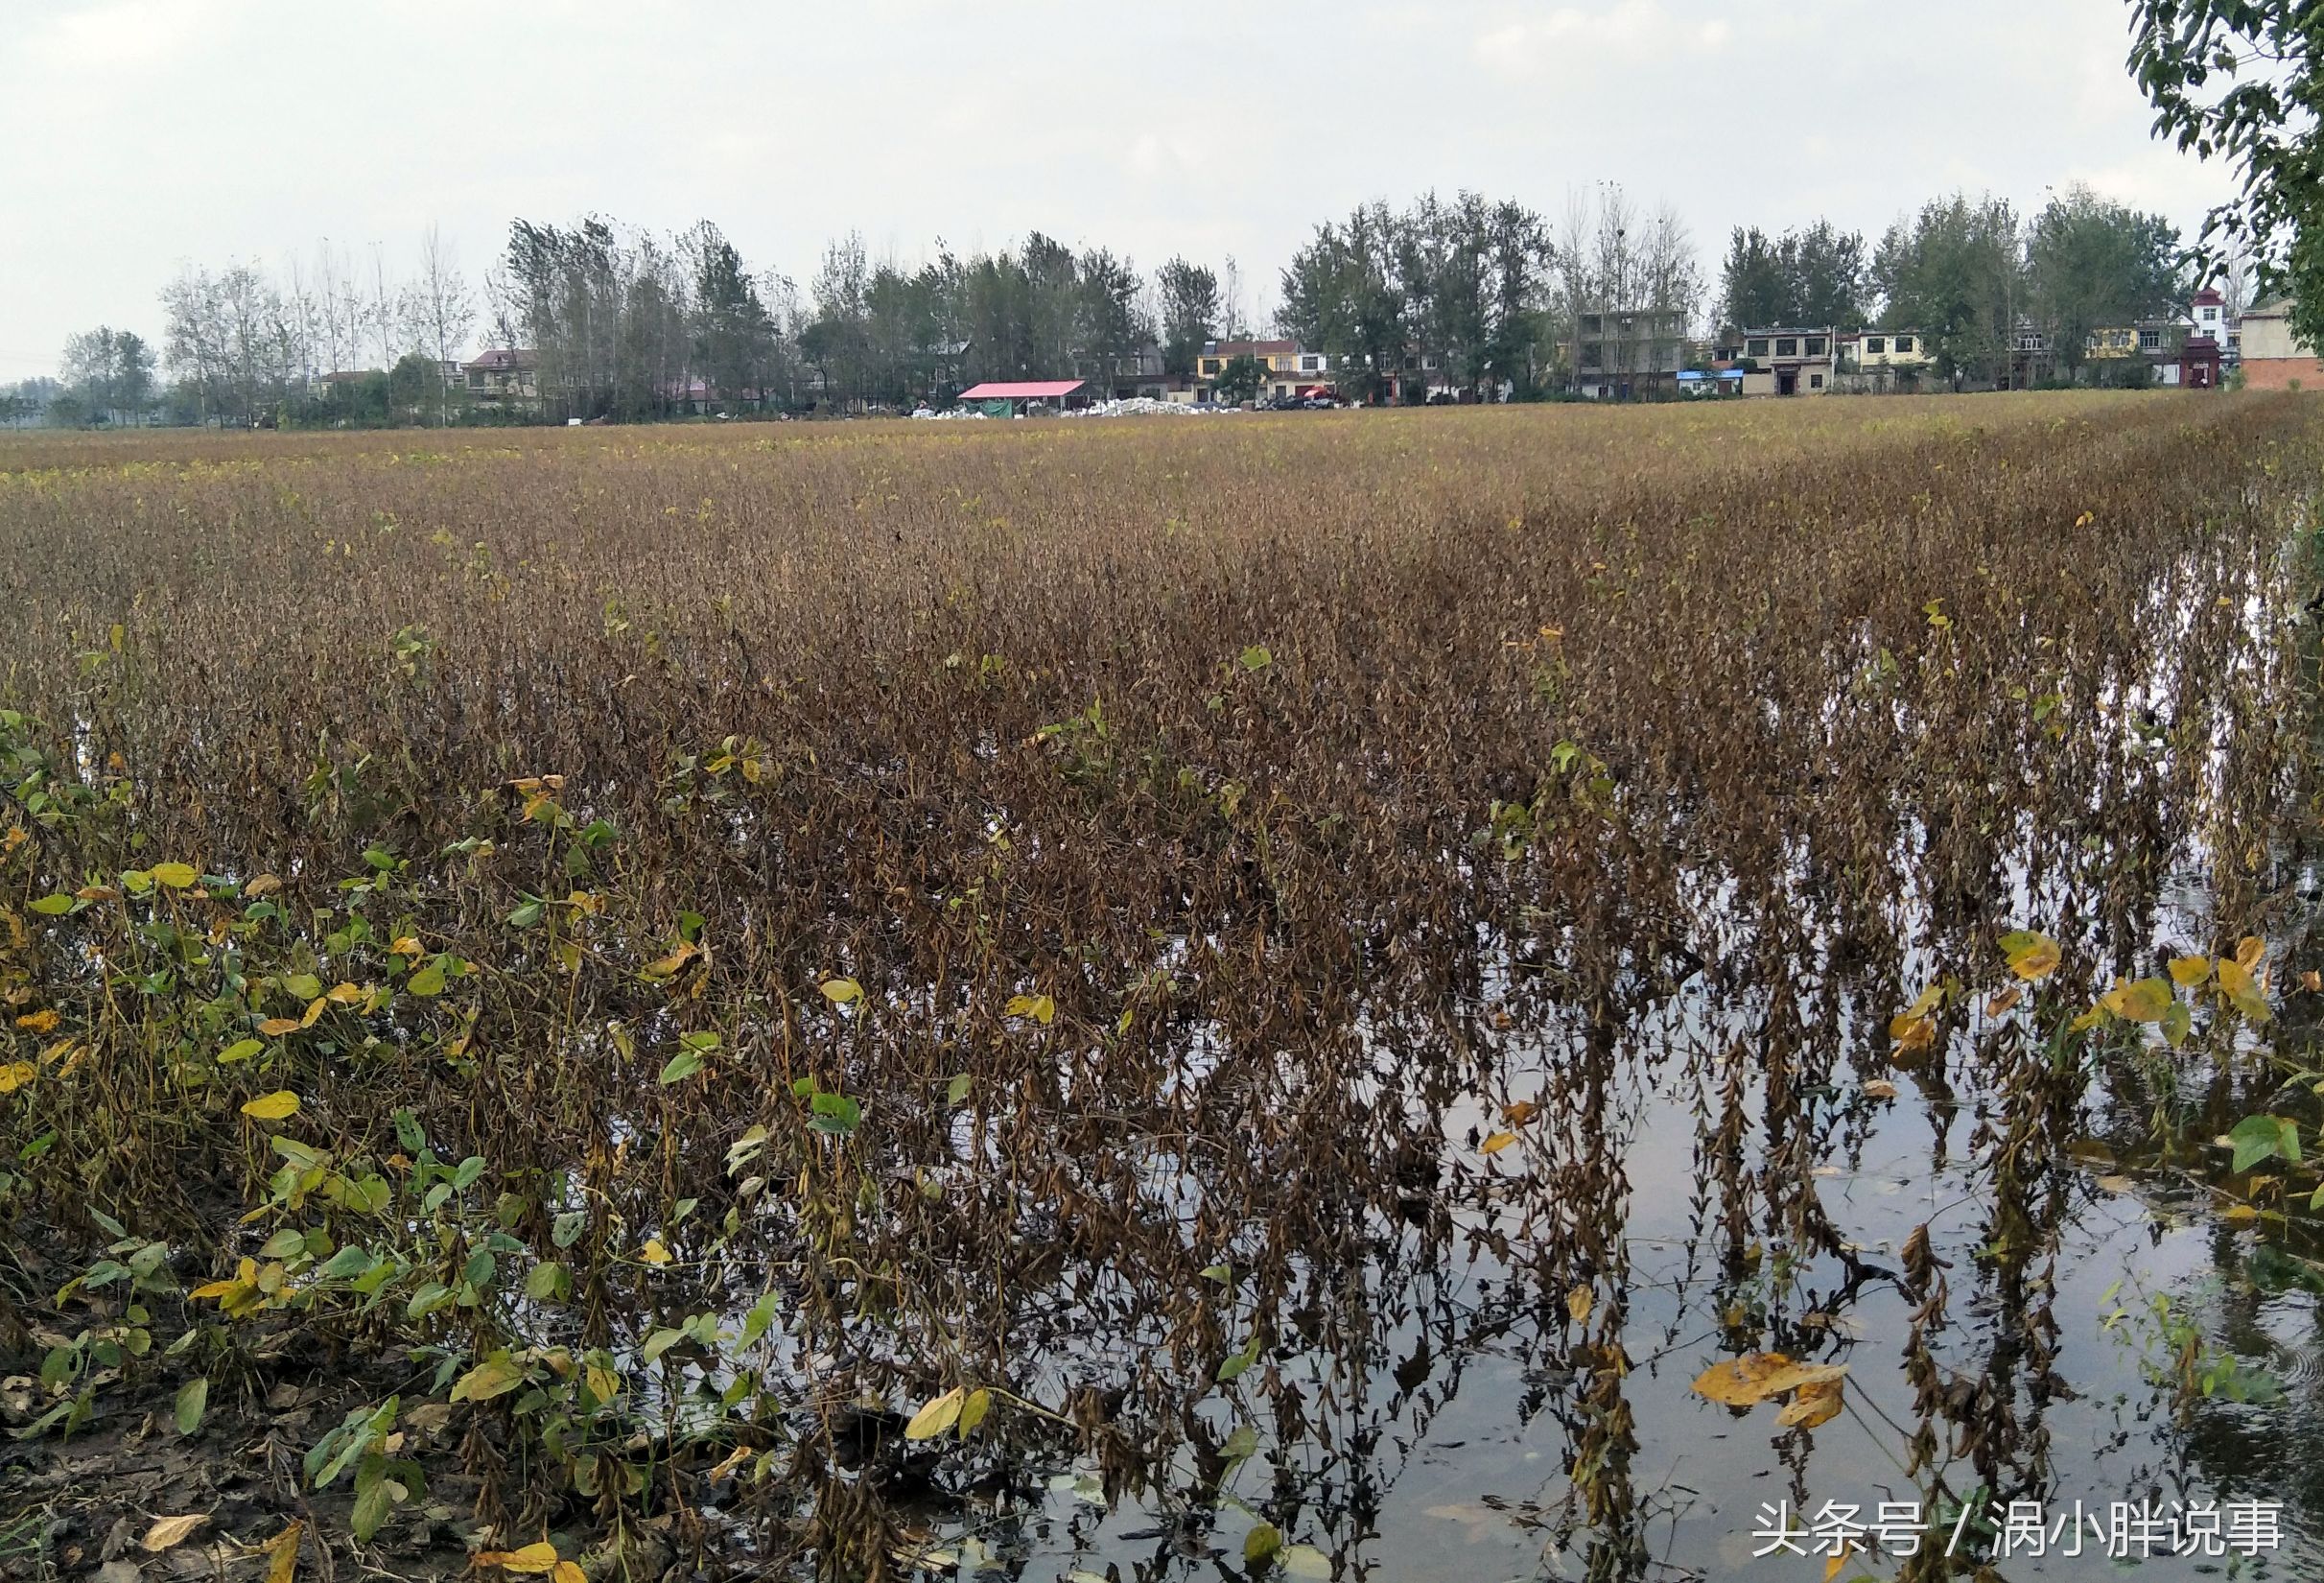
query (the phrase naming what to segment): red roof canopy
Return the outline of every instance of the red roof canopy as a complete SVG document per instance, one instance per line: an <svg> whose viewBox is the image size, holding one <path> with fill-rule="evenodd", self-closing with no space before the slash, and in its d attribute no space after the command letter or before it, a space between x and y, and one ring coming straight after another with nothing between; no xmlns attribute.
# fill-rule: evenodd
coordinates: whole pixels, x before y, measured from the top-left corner
<svg viewBox="0 0 2324 1583"><path fill-rule="evenodd" d="M979 384L960 393L963 400L1052 398L1065 396L1081 389L1085 382L1080 380L1059 380L1054 381L1006 382L990 382Z"/></svg>

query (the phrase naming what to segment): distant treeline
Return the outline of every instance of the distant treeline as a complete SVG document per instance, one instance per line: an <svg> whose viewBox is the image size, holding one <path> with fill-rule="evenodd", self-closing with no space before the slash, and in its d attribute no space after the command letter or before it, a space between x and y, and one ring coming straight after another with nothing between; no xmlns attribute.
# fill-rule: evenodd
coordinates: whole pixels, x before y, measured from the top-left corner
<svg viewBox="0 0 2324 1583"><path fill-rule="evenodd" d="M753 268L711 222L665 236L593 215L568 226L518 219L481 284L471 282L432 229L406 272L391 269L386 249L318 248L270 270L254 262L183 269L163 291L160 354L138 336L104 326L74 338L59 382L30 382L0 397L0 420L443 422L475 417L457 363L475 342L531 352L538 394L492 404L498 417L651 419L694 411L900 408L991 379L1194 374L1205 343L1270 330L1327 357L1343 394L1370 398L1400 368L1425 366L1468 390L1519 400L1569 388L1576 322L1604 311L1637 316L1649 343L1631 352L1666 365L1722 327L1786 325L1918 329L1946 376L1988 373L2026 323L2045 333L2071 375L2091 328L2171 313L2194 282L2172 225L2075 187L2028 218L1999 198L1941 197L1895 223L1875 244L1823 222L1773 235L1747 226L1732 232L1713 291L1683 221L1669 208L1644 213L1617 187L1604 184L1572 198L1555 221L1519 202L1469 193L1368 204L1317 227L1279 275L1277 308L1259 323L1246 309L1241 271L1174 256L1145 273L1126 255L1034 233L1014 248L962 255L941 242L918 264L870 257L859 234L831 244L806 290L779 272Z"/></svg>

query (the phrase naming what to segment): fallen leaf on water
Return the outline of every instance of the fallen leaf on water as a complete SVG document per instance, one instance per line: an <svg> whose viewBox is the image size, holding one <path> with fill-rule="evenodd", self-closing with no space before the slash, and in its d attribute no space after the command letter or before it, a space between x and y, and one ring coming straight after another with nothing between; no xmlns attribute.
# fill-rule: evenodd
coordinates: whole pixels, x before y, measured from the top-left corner
<svg viewBox="0 0 2324 1583"><path fill-rule="evenodd" d="M205 1513L157 1518L142 1537L141 1546L149 1553L158 1553L169 1549L181 1543L209 1519Z"/></svg>
<svg viewBox="0 0 2324 1583"><path fill-rule="evenodd" d="M1837 1416L1842 1409L1843 1386L1839 1379L1810 1382L1801 1386L1794 1400L1778 1413L1777 1425L1788 1428L1815 1428Z"/></svg>
<svg viewBox="0 0 2324 1583"><path fill-rule="evenodd" d="M1863 1084L1863 1092L1868 1097L1879 1099L1891 1099L1897 1098L1898 1090L1894 1083L1884 1079L1873 1079Z"/></svg>
<svg viewBox="0 0 2324 1583"><path fill-rule="evenodd" d="M2125 1175L2111 1174L2096 1177L2096 1184L2107 1193L2121 1195L2134 1193L2136 1184L2133 1179Z"/></svg>
<svg viewBox="0 0 2324 1583"><path fill-rule="evenodd" d="M1593 1307L1593 1294L1588 1285L1577 1285L1566 1293L1565 1305L1572 1319L1576 1324L1586 1323Z"/></svg>
<svg viewBox="0 0 2324 1583"><path fill-rule="evenodd" d="M1766 1378L1763 1383L1764 1395L1776 1395L1803 1387L1833 1383L1844 1378L1848 1372L1848 1365L1790 1363Z"/></svg>
<svg viewBox="0 0 2324 1583"><path fill-rule="evenodd" d="M1746 1407L1756 1405L1770 1394L1765 1381L1793 1365L1790 1357L1779 1353L1761 1353L1725 1361L1706 1370L1692 1382L1691 1389L1697 1394L1727 1406Z"/></svg>

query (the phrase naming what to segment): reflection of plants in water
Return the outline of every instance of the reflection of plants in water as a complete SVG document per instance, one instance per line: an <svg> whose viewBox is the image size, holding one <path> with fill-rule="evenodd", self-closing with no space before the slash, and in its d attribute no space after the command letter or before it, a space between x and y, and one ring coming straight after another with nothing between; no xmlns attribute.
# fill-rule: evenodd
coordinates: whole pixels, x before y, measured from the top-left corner
<svg viewBox="0 0 2324 1583"><path fill-rule="evenodd" d="M2184 1423L2200 1403L2213 1400L2269 1406L2284 1399L2281 1385L2265 1367L2254 1364L2211 1340L2203 1311L2216 1306L2221 1288L2213 1280L2187 1293L2132 1291L2129 1300L2116 1304L2124 1283L2110 1286L2101 1301L2114 1305L2101 1317L2101 1329L2136 1353L2149 1382L2168 1392L2174 1414Z"/></svg>

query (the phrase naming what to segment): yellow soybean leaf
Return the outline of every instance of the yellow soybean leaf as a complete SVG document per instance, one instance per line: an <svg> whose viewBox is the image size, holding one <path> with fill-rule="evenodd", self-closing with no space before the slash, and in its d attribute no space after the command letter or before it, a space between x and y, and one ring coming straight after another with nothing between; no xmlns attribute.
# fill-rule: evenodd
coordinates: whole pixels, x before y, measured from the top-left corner
<svg viewBox="0 0 2324 1583"><path fill-rule="evenodd" d="M2031 981L2046 977L2056 970L2062 959L2060 949L2056 942L2045 935L2036 934L2008 953L2008 965L2019 978Z"/></svg>
<svg viewBox="0 0 2324 1583"><path fill-rule="evenodd" d="M524 1382L524 1369L505 1356L487 1359L469 1371L454 1383L449 1395L450 1402L483 1402L502 1395ZM554 1555L552 1550L550 1558L553 1564Z"/></svg>
<svg viewBox="0 0 2324 1583"><path fill-rule="evenodd" d="M264 1583L293 1583L304 1523L295 1520L291 1522L281 1533L263 1548L270 1561Z"/></svg>
<svg viewBox="0 0 2324 1583"><path fill-rule="evenodd" d="M1723 1405L1744 1407L1754 1406L1772 1393L1766 1382L1794 1365L1788 1356L1778 1353L1760 1353L1722 1362L1704 1371L1690 1385L1694 1393Z"/></svg>
<svg viewBox="0 0 2324 1583"><path fill-rule="evenodd" d="M155 883L178 889L187 888L195 885L200 873L191 865L181 862L162 862L154 865L148 873Z"/></svg>
<svg viewBox="0 0 2324 1583"><path fill-rule="evenodd" d="M1507 1131L1499 1131L1493 1133L1485 1139L1480 1146L1483 1153L1489 1155L1496 1154L1507 1147L1515 1141L1516 1134Z"/></svg>
<svg viewBox="0 0 2324 1583"><path fill-rule="evenodd" d="M1846 1364L1808 1364L1793 1362L1776 1370L1760 1381L1763 1394L1777 1395L1805 1387L1833 1383L1844 1378L1850 1370Z"/></svg>
<svg viewBox="0 0 2324 1583"><path fill-rule="evenodd" d="M389 955L415 957L423 954L423 948L419 940L413 936L407 935L397 937L389 946Z"/></svg>
<svg viewBox="0 0 2324 1583"><path fill-rule="evenodd" d="M515 1550L479 1552L472 1558L478 1566L497 1567L512 1573L540 1575L552 1573L558 1566L560 1558L553 1545L545 1541L528 1545Z"/></svg>
<svg viewBox="0 0 2324 1583"><path fill-rule="evenodd" d="M260 1024L258 1031L267 1037L279 1037L293 1031L298 1031L302 1025L296 1018L269 1018Z"/></svg>
<svg viewBox="0 0 2324 1583"><path fill-rule="evenodd" d="M2211 975L2211 960L2208 957L2197 955L2171 958L2169 965L2169 973L2171 980L2180 986L2193 987L2203 983Z"/></svg>
<svg viewBox="0 0 2324 1583"><path fill-rule="evenodd" d="M2025 997L2022 985L2014 985L1996 994L1988 1001L1984 1009L1986 1017L1999 1017L2017 1006Z"/></svg>
<svg viewBox="0 0 2324 1583"><path fill-rule="evenodd" d="M1586 1323L1593 1307L1593 1294L1588 1285L1577 1285L1566 1294L1565 1305L1570 1317L1577 1324Z"/></svg>
<svg viewBox="0 0 2324 1583"><path fill-rule="evenodd" d="M587 1574L578 1564L570 1560L558 1560L551 1574L553 1583L587 1583Z"/></svg>
<svg viewBox="0 0 2324 1583"><path fill-rule="evenodd" d="M2265 1022L2269 1015L2265 997L2253 976L2240 959L2220 958L2217 965L2219 989L2241 1014L2253 1023Z"/></svg>
<svg viewBox="0 0 2324 1583"><path fill-rule="evenodd" d="M2156 1022L2162 1018L2174 1000L2171 985L2162 979L2148 978L2132 982L2119 982L2102 996L2100 1004L2116 1016L2134 1022Z"/></svg>
<svg viewBox="0 0 2324 1583"><path fill-rule="evenodd" d="M152 1524L141 1540L141 1547L150 1553L158 1553L169 1549L181 1543L208 1520L206 1514L194 1514L158 1518Z"/></svg>
<svg viewBox="0 0 2324 1583"><path fill-rule="evenodd" d="M299 1028L311 1028L320 1017L329 1004L327 998L318 995L307 1006L299 1022Z"/></svg>
<svg viewBox="0 0 2324 1583"><path fill-rule="evenodd" d="M959 1421L966 1400L966 1391L961 1387L956 1386L921 1406L906 1426L904 1437L908 1440L927 1440L950 1429Z"/></svg>
<svg viewBox="0 0 2324 1583"><path fill-rule="evenodd" d="M289 1090L280 1090L246 1102L240 1108L242 1114L260 1121L280 1121L296 1114L301 1106L299 1097Z"/></svg>
<svg viewBox="0 0 2324 1583"><path fill-rule="evenodd" d="M336 1004L351 1004L365 999L365 991L352 982L343 981L332 986L324 998Z"/></svg>
<svg viewBox="0 0 2324 1583"><path fill-rule="evenodd" d="M2234 961L2247 972L2255 971L2264 957L2265 947L2264 940L2258 935L2246 935L2239 941L2235 954Z"/></svg>
<svg viewBox="0 0 2324 1583"><path fill-rule="evenodd" d="M819 987L826 999L834 1004L844 1004L860 999L863 993L860 983L851 978L842 977L824 981Z"/></svg>
<svg viewBox="0 0 2324 1583"><path fill-rule="evenodd" d="M1842 1409L1843 1386L1839 1379L1813 1382L1800 1387L1793 1401L1778 1413L1777 1422L1780 1427L1815 1428L1837 1416Z"/></svg>
<svg viewBox="0 0 2324 1583"><path fill-rule="evenodd" d="M270 873L254 876L243 888L243 894L246 898L256 899L280 889L283 884L280 878Z"/></svg>
<svg viewBox="0 0 2324 1583"><path fill-rule="evenodd" d="M1006 1007L1006 1014L1012 1017L1028 1017L1045 1026L1052 1022L1055 1010L1053 999L1046 995L1017 995L1009 1001Z"/></svg>
<svg viewBox="0 0 2324 1583"><path fill-rule="evenodd" d="M647 1263L656 1266L665 1265L671 1262L671 1256L659 1239L649 1239L644 1245L641 1256Z"/></svg>
<svg viewBox="0 0 2324 1583"><path fill-rule="evenodd" d="M0 1066L0 1095L12 1093L32 1082L36 1075L36 1069L32 1063L20 1061Z"/></svg>
<svg viewBox="0 0 2324 1583"><path fill-rule="evenodd" d="M35 1034L44 1034L55 1028L60 1021L59 1014L53 1008L45 1008L37 1012L22 1015L15 1019L15 1025Z"/></svg>

